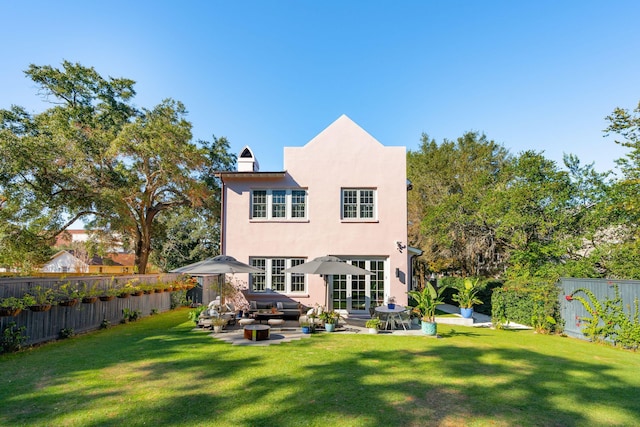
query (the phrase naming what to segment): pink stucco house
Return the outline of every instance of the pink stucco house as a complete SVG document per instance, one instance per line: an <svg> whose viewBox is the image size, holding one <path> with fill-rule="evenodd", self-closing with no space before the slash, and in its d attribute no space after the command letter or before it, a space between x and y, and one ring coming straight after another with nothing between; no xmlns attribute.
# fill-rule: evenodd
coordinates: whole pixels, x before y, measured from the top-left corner
<svg viewBox="0 0 640 427"><path fill-rule="evenodd" d="M372 276L329 276L329 306L346 314L369 314L369 309L394 297L397 304L406 304L411 275L409 258L411 254L407 247L407 204L406 147L384 146L344 114L303 147L284 147L284 171L260 171L256 157L248 146L243 149L238 159L238 171L218 173L222 183L222 210L221 251L241 261L264 269L266 273L245 275L247 281L246 298L252 300L276 301L293 300L308 306L324 305L325 289L321 276L283 273L285 269L321 256L332 255L373 272Z"/></svg>

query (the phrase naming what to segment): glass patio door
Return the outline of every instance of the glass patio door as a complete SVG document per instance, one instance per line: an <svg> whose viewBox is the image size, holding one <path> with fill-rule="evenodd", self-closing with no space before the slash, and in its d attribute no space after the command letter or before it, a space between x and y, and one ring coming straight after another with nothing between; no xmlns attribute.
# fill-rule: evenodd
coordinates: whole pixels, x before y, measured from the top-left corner
<svg viewBox="0 0 640 427"><path fill-rule="evenodd" d="M344 313L361 314L368 314L370 307L374 307L380 304L384 301L385 278L385 259L353 259L346 262L365 269L371 271L374 275L334 275L332 279L332 308Z"/></svg>

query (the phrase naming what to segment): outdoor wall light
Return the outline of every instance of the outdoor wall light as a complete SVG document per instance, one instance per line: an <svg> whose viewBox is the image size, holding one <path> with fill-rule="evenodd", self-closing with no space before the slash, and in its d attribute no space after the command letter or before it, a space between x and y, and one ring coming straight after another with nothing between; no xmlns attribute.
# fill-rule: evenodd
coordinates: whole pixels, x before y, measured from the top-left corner
<svg viewBox="0 0 640 427"><path fill-rule="evenodd" d="M395 277L398 278L400 277L400 270L401 269L397 268L395 270Z"/></svg>

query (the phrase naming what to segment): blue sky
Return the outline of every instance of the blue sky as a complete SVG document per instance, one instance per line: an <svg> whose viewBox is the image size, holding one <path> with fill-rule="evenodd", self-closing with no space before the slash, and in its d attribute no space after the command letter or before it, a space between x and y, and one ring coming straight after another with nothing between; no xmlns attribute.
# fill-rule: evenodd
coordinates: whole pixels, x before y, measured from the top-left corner
<svg viewBox="0 0 640 427"><path fill-rule="evenodd" d="M633 109L640 99L640 2L634 1L334 1L92 1L0 1L0 39L4 40L0 70L0 109L17 103L36 113L46 108L23 73L30 63L59 66L63 59L95 67L100 74L137 80L135 104L149 109L168 96L186 104L195 139L227 136L236 155L246 145L251 146L263 170L280 170L284 146L302 146L342 114L346 114L384 145L400 145L416 150L424 132L437 140L458 138L466 131L480 131L515 154L528 149L543 151L547 157L560 163L564 152L576 154L584 164L594 162L598 170L614 169L614 161L626 152L603 135L607 115L617 106Z"/></svg>

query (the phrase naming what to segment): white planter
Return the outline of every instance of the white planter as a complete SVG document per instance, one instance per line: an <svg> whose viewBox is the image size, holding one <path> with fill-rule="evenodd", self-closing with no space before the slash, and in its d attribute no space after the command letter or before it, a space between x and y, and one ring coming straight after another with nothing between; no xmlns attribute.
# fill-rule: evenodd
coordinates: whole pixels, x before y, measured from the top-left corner
<svg viewBox="0 0 640 427"><path fill-rule="evenodd" d="M371 334L376 334L378 333L378 329L376 328L368 328L368 332Z"/></svg>
<svg viewBox="0 0 640 427"><path fill-rule="evenodd" d="M224 327L221 326L215 325L213 326L214 332L215 333L220 333L222 332L222 328Z"/></svg>

